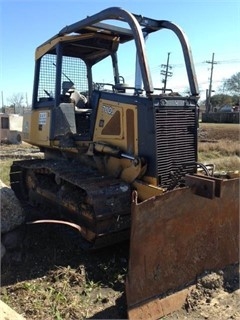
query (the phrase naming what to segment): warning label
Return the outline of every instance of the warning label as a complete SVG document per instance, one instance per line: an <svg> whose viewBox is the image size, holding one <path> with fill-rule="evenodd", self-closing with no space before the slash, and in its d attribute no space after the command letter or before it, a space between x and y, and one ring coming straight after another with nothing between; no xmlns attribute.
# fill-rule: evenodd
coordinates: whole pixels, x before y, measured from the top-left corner
<svg viewBox="0 0 240 320"><path fill-rule="evenodd" d="M39 115L39 124L44 125L46 124L47 118L47 112L40 112Z"/></svg>

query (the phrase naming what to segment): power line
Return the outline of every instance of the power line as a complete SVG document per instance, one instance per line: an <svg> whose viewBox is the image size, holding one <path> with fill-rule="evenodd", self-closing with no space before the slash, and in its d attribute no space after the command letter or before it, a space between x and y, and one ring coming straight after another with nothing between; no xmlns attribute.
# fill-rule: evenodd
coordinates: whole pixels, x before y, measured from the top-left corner
<svg viewBox="0 0 240 320"><path fill-rule="evenodd" d="M240 63L240 59L231 59L227 60L217 61L218 64L231 64ZM176 64L172 64L172 67L175 68L180 68L185 67L185 64L183 63L180 63ZM197 66L205 66L203 65L207 62L205 61L201 62L198 62L194 63L195 68ZM161 66L155 66L157 67L153 67L152 69L158 68Z"/></svg>
<svg viewBox="0 0 240 320"><path fill-rule="evenodd" d="M226 60L218 61L219 64L224 64L239 63L240 61L240 59L229 59L231 60Z"/></svg>
<svg viewBox="0 0 240 320"><path fill-rule="evenodd" d="M216 62L219 64L235 64L240 62L240 59L232 58L233 59L229 59L218 61ZM150 70L152 74L152 76L155 72L158 73L162 65L156 65L152 67L150 67ZM134 76L133 72L132 74L128 74L124 76L125 80L128 79L128 81L134 81L135 74ZM185 63L179 63L177 64L171 64L172 69L176 68L180 68L185 67ZM194 63L194 66L197 67L204 67L205 64L206 66L206 61L201 61L203 62L198 62ZM225 81L223 80L213 80L211 81L215 83L219 82L223 83ZM202 82L198 84L200 85L202 84L206 84L209 82ZM111 82L111 80L108 81Z"/></svg>

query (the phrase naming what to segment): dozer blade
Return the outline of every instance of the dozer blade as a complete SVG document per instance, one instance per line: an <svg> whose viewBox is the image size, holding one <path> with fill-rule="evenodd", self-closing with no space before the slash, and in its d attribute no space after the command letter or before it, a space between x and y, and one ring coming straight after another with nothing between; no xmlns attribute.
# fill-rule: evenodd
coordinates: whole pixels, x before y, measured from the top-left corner
<svg viewBox="0 0 240 320"><path fill-rule="evenodd" d="M126 283L126 290L129 319L158 319L181 308L184 302L182 292L187 292L189 285L194 284L196 277L206 271L215 270L239 261L239 179L231 179L227 180L197 176L188 176L187 180L189 186L171 191L137 204L137 197L136 192L133 198L132 209L132 223L130 247L129 268Z"/></svg>

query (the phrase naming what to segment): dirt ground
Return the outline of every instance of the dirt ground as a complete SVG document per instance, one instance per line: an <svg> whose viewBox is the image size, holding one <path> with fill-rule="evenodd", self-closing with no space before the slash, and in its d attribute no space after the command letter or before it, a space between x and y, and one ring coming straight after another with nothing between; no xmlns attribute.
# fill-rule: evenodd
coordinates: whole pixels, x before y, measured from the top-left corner
<svg viewBox="0 0 240 320"><path fill-rule="evenodd" d="M182 319L199 319L224 320L233 319L240 320L240 300L239 277L239 264L229 266L223 270L219 270L209 273L207 273L198 278L196 288L192 290L190 294L187 298L186 302L182 309L164 318L169 320Z"/></svg>
<svg viewBox="0 0 240 320"><path fill-rule="evenodd" d="M2 265L2 276L1 280L2 290L2 300L28 319L76 319L95 318L118 319L127 318L124 291L124 281L127 265L128 248L127 244L96 252L86 252L80 248L81 239L75 231L64 227L53 225L35 225L28 226L25 234L22 261L16 261L5 259Z"/></svg>
<svg viewBox="0 0 240 320"><path fill-rule="evenodd" d="M50 225L28 225L19 231L19 248L9 252L2 262L1 271L1 299L28 320L58 320L65 319L69 320L92 319L127 319L127 310L125 292L125 277L127 273L129 248L129 242L92 252L87 252L80 248L81 238L76 231L65 226L48 224ZM205 273L198 278L196 287L191 293L182 309L163 318L167 320L183 319L240 320L239 264L229 266L223 270L215 270L211 273ZM36 149L23 146L17 146L17 154L13 152L13 146L1 146L1 158L9 158L10 154L16 158L30 157L32 153L36 154ZM218 128L208 136L204 125L201 132L210 139L220 133ZM35 209L24 207L27 213ZM231 135L236 136L236 132L230 128ZM21 253L19 258L19 249Z"/></svg>
<svg viewBox="0 0 240 320"><path fill-rule="evenodd" d="M81 240L73 231L50 225L46 226L35 225L30 227L27 231L24 243L23 258L21 262L14 263L5 261L2 267L2 282L1 299L29 320L78 319L127 319L127 311L124 282L127 270L128 248L128 242L99 252L84 252L78 245ZM225 269L202 275L198 280L196 288L191 293L182 309L163 318L167 320L186 319L201 319L222 320L233 319L240 320L239 264L235 264Z"/></svg>

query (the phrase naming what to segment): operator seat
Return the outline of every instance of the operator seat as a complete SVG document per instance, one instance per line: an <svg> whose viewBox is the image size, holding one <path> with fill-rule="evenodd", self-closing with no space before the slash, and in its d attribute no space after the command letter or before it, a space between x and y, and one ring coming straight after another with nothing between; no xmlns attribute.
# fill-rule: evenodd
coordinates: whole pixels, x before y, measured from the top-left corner
<svg viewBox="0 0 240 320"><path fill-rule="evenodd" d="M72 103L73 101L76 111L78 111L78 109L86 109L87 107L86 105L88 101L86 97L79 92L79 91L75 89L74 83L71 81L63 81L62 86L62 94L67 98L69 98Z"/></svg>
<svg viewBox="0 0 240 320"><path fill-rule="evenodd" d="M87 108L86 105L88 101L86 97L83 95L81 94L76 90L74 88L70 95L71 100L74 102L76 108L79 109L85 109ZM71 88L70 90L72 90Z"/></svg>

